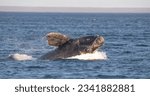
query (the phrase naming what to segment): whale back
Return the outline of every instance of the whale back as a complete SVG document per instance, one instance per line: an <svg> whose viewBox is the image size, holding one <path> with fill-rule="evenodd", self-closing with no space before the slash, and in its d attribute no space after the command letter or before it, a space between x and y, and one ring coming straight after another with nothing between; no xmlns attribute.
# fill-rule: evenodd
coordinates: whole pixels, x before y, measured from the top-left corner
<svg viewBox="0 0 150 96"><path fill-rule="evenodd" d="M52 46L60 46L67 42L68 40L69 42L69 37L67 37L67 36L57 32L51 32L46 35L48 42L49 45Z"/></svg>

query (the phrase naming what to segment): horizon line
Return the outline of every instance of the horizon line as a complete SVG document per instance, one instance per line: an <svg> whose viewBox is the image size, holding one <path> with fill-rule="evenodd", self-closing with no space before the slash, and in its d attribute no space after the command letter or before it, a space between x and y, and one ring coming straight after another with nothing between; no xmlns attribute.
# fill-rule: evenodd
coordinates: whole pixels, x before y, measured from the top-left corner
<svg viewBox="0 0 150 96"><path fill-rule="evenodd" d="M95 13L99 12L100 13L117 13L115 12L122 13L150 13L150 8L140 7L134 7L136 8L132 7L128 8L129 7L47 7L41 6L43 7L29 6L0 6L0 12L81 12L88 13L86 12L90 13L89 12Z"/></svg>

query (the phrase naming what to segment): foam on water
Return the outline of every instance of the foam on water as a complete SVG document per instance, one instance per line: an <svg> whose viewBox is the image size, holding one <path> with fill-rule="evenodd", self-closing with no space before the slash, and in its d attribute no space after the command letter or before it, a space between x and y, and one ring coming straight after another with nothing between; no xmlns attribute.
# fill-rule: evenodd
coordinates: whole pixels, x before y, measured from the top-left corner
<svg viewBox="0 0 150 96"><path fill-rule="evenodd" d="M22 61L29 60L33 60L34 58L33 57L26 54L22 54L17 53L10 55L9 54L9 58L14 59L12 60Z"/></svg>
<svg viewBox="0 0 150 96"><path fill-rule="evenodd" d="M84 54L79 55L67 58L68 59L73 59L86 60L106 60L107 58L107 56L105 52L95 51L94 53L90 53Z"/></svg>
<svg viewBox="0 0 150 96"><path fill-rule="evenodd" d="M90 53L84 54L79 55L66 58L67 59L73 59L86 60L106 60L107 58L107 56L105 52L95 51L94 53ZM22 54L16 53L14 54L9 55L9 58L17 61L23 61L30 60L34 60L36 59L31 56L26 54Z"/></svg>

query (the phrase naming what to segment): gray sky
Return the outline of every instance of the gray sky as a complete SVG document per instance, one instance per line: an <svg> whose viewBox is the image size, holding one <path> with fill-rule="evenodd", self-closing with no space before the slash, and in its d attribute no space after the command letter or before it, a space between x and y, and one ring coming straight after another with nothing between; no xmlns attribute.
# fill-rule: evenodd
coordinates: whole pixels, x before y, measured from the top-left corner
<svg viewBox="0 0 150 96"><path fill-rule="evenodd" d="M112 7L116 7L114 8L119 7L119 8L121 7L130 8L128 7L133 8L142 8L140 7L146 8L150 8L150 0L0 0L0 6L23 6L28 7L26 6L35 7L103 7L107 8Z"/></svg>

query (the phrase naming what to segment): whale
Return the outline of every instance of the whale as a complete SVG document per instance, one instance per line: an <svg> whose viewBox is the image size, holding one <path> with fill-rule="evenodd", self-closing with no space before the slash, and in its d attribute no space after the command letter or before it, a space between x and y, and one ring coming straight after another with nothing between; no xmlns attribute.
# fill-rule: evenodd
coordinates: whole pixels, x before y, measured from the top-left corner
<svg viewBox="0 0 150 96"><path fill-rule="evenodd" d="M75 56L81 56L83 54L93 53L104 44L104 40L103 36L98 35L82 36L84 37L75 38L71 38L68 36L58 32L50 32L45 36L48 42L48 45L56 47L54 50L52 50L38 58L35 58L38 60L51 60L64 59ZM35 59L31 56L26 54L21 54L18 53L14 54L10 54L8 57L4 58L0 58L0 61L10 60L21 61L27 60L31 60Z"/></svg>
<svg viewBox="0 0 150 96"><path fill-rule="evenodd" d="M74 56L83 54L92 53L99 48L104 44L104 40L103 36L97 35L94 36L94 35L80 37L78 38L70 38L70 37L65 35L58 32L50 32L46 35L47 41L48 39L48 43L50 46L54 46L56 47L55 50L53 50L45 54L38 59L47 60L52 60L63 59Z"/></svg>

